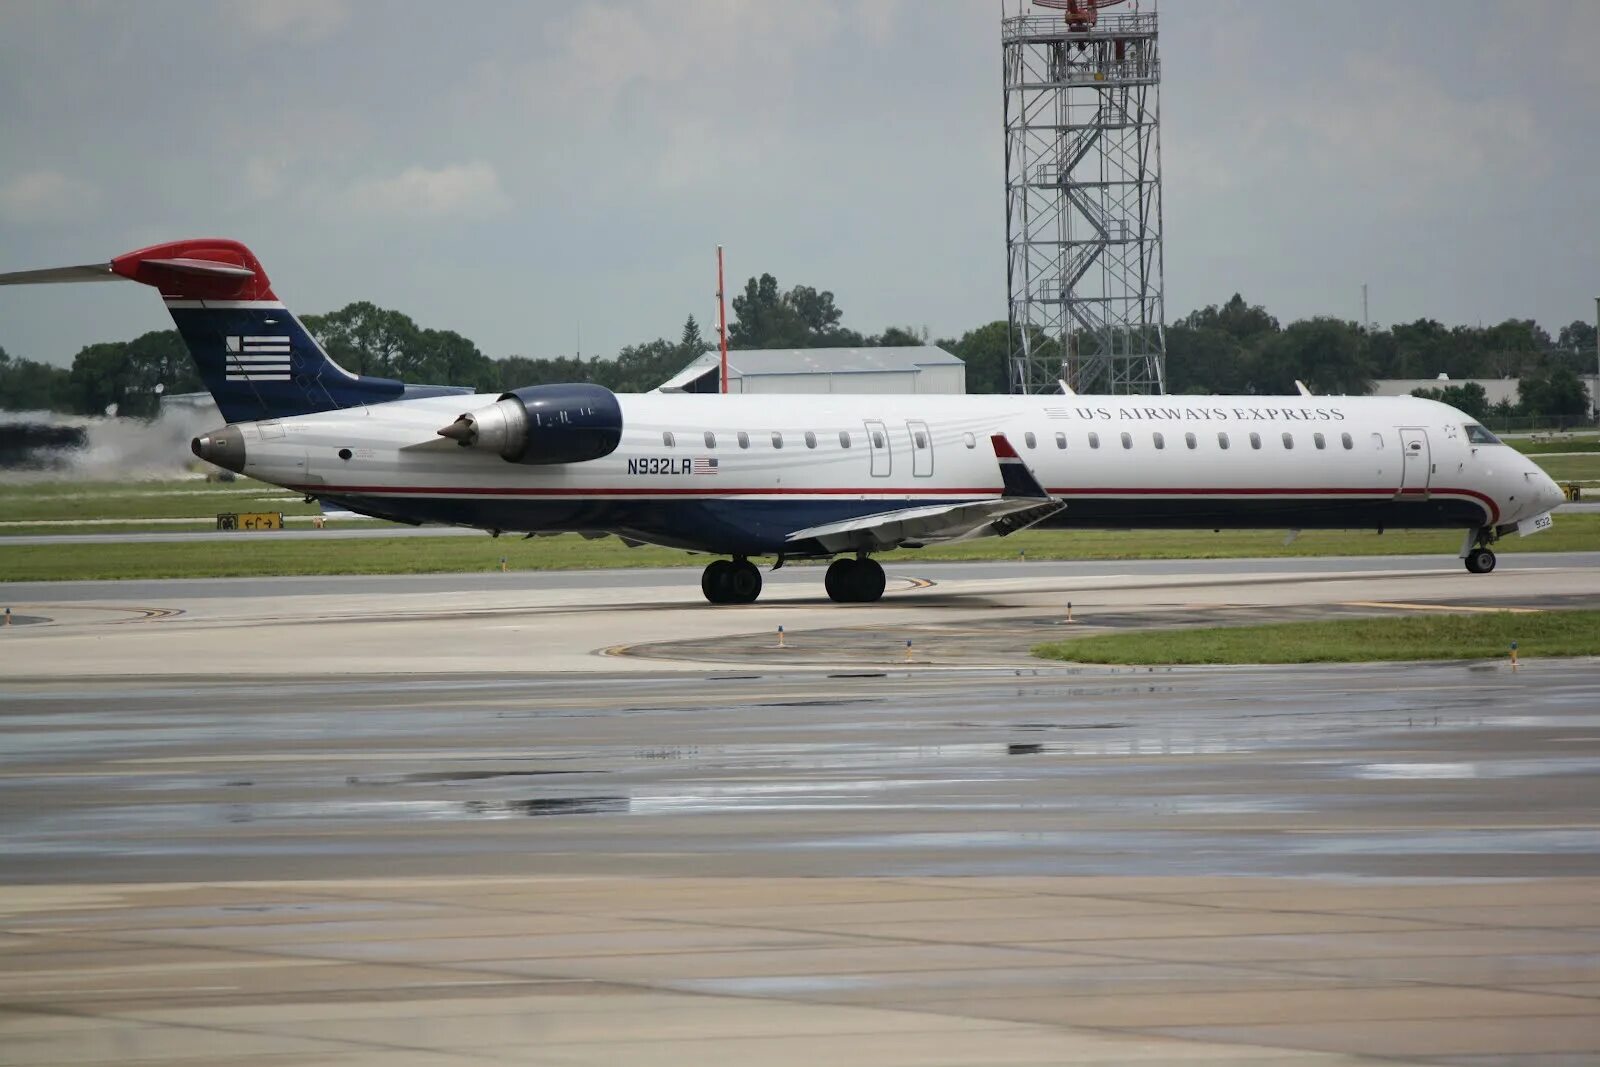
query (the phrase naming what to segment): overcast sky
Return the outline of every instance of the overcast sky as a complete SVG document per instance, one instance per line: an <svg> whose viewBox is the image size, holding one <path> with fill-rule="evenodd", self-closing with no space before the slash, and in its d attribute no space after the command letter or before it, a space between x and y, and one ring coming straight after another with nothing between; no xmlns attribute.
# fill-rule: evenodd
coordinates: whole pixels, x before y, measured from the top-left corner
<svg viewBox="0 0 1600 1067"><path fill-rule="evenodd" d="M262 259L280 296L303 315L364 298L473 338L492 356L571 353L612 355L622 345L676 334L686 314L712 318L715 244L727 244L730 292L754 272L834 290L848 325L870 332L895 323L950 335L1005 315L999 0L665 0L452 4L399 0L245 0L238 2L0 0L0 271L96 261L158 240L211 235L243 239ZM1593 315L1600 274L1600 4L1591 0L1169 0L1160 7L1168 319L1239 291L1285 320L1319 313L1358 318L1361 283L1370 282L1372 318L1383 324L1430 316L1452 324L1532 316L1550 328ZM14 355L67 363L80 346L171 325L150 289L107 285L0 290L0 345Z"/></svg>

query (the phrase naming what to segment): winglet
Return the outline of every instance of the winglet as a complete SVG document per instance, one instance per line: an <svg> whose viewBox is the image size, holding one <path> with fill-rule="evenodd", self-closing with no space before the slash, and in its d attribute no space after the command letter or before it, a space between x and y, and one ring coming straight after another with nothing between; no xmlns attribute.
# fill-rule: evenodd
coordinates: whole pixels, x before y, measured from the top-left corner
<svg viewBox="0 0 1600 1067"><path fill-rule="evenodd" d="M1041 499L1050 499L1049 495L1029 469L1004 434L991 434L991 441L1000 469L1004 488L1002 496Z"/></svg>

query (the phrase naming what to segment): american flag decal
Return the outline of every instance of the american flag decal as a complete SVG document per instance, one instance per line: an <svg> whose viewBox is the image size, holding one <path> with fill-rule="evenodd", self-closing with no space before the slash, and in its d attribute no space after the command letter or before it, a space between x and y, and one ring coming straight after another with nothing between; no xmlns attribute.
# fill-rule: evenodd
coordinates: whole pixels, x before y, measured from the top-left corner
<svg viewBox="0 0 1600 1067"><path fill-rule="evenodd" d="M693 457L691 461L691 474L716 475L718 472L718 459L713 457Z"/></svg>
<svg viewBox="0 0 1600 1067"><path fill-rule="evenodd" d="M227 381L290 381L291 363L291 345L289 335L278 336L229 336L225 338L226 349L225 376Z"/></svg>

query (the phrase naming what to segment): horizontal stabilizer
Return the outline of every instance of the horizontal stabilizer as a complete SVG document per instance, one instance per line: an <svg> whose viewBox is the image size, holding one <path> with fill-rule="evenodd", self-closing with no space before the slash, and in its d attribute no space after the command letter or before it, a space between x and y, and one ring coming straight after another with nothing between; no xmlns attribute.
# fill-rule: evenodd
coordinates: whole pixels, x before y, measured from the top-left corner
<svg viewBox="0 0 1600 1067"><path fill-rule="evenodd" d="M141 264L148 266L162 268L186 274L223 278L240 279L254 278L257 272L249 268L242 266L208 260L188 258L166 258L164 259L142 259Z"/></svg>
<svg viewBox="0 0 1600 1067"><path fill-rule="evenodd" d="M4 273L0 273L0 285L50 284L110 281L118 280L109 263L102 263Z"/></svg>

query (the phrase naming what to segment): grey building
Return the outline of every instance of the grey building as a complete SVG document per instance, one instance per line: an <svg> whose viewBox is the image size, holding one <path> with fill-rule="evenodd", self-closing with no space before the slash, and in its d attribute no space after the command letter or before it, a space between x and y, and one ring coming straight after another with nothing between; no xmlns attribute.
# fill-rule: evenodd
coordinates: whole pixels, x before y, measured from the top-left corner
<svg viewBox="0 0 1600 1067"><path fill-rule="evenodd" d="M729 351L729 393L798 394L965 394L965 366L963 360L935 346L831 348ZM704 354L660 386L658 391L718 393L720 354L714 350Z"/></svg>
<svg viewBox="0 0 1600 1067"><path fill-rule="evenodd" d="M1441 375L1434 379L1380 379L1374 382L1372 396L1397 396L1408 395L1417 389L1438 389L1450 386L1462 386L1468 384L1476 384L1483 387L1489 404L1495 404L1505 401L1516 403L1519 398L1518 390L1520 379L1515 377L1499 378L1468 378L1454 379ZM1591 411L1595 408L1595 401L1597 393L1597 379L1595 375L1581 375L1580 379L1589 393Z"/></svg>

